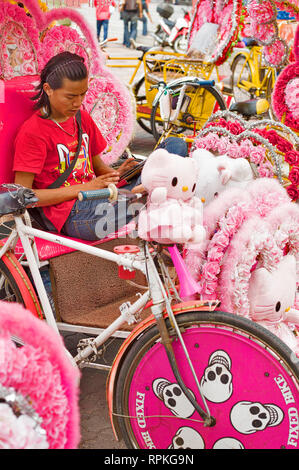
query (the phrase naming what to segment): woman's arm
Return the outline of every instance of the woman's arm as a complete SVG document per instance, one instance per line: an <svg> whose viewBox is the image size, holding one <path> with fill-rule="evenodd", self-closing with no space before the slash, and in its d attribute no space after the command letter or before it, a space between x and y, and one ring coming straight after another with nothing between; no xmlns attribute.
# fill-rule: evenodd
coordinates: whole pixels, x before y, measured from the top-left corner
<svg viewBox="0 0 299 470"><path fill-rule="evenodd" d="M39 201L36 205L40 207L59 204L60 203L77 198L80 191L85 191L89 190L102 189L106 187L111 183L116 184L119 180L119 176L118 172L112 171L108 173L104 174L93 179L87 183L68 186L63 186L59 188L51 189L33 189ZM34 173L22 172L16 172L15 177L15 183L28 188L32 188L34 177Z"/></svg>

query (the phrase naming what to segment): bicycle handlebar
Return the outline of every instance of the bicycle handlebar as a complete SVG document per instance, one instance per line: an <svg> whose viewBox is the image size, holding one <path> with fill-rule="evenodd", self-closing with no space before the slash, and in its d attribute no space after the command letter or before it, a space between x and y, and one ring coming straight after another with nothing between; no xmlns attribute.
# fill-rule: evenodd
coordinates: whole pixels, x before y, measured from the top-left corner
<svg viewBox="0 0 299 470"><path fill-rule="evenodd" d="M78 193L78 200L83 201L83 200L102 199L106 199L108 198L110 202L116 201L118 196L118 191L117 187L113 184L112 183L108 185L108 187L103 189L93 190L82 191Z"/></svg>

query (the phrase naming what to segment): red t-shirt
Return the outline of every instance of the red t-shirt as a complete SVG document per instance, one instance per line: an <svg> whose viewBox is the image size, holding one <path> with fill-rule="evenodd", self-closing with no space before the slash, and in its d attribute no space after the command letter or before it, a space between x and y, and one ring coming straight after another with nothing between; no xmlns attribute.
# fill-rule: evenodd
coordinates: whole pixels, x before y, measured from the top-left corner
<svg viewBox="0 0 299 470"><path fill-rule="evenodd" d="M40 111L36 111L21 127L15 141L15 150L13 171L20 171L34 173L33 189L45 189L63 173L75 156L78 144L78 131L76 123L72 116L66 122L59 123L69 134L65 132L52 120L42 118ZM95 177L92 162L92 158L105 150L107 144L93 120L86 111L81 111L82 131L82 144L76 165L64 186L86 183ZM70 200L55 205L43 207L45 215L60 232L76 200Z"/></svg>

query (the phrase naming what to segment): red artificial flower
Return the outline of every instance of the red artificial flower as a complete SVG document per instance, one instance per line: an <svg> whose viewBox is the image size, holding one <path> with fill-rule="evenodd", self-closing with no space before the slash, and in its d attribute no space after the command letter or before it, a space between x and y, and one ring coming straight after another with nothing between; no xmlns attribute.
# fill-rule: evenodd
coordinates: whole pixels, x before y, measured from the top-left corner
<svg viewBox="0 0 299 470"><path fill-rule="evenodd" d="M288 151L285 155L285 160L288 164L292 166L299 165L299 152L294 150L290 150L292 151Z"/></svg>
<svg viewBox="0 0 299 470"><path fill-rule="evenodd" d="M295 185L291 185L287 187L286 190L288 194L293 201L297 201L298 197L299 199L299 194L298 190Z"/></svg>
<svg viewBox="0 0 299 470"><path fill-rule="evenodd" d="M299 185L299 166L293 166L289 174L289 180L295 185Z"/></svg>

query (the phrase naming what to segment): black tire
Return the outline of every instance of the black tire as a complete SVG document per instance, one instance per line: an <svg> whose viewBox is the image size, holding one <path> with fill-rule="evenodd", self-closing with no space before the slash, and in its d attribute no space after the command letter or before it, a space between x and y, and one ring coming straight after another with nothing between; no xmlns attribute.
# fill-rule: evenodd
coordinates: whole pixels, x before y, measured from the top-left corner
<svg viewBox="0 0 299 470"><path fill-rule="evenodd" d="M136 103L136 110L138 107L138 105L146 104L146 99L145 90L143 90L143 87L145 82L145 78L144 76L140 78L136 84L133 89ZM137 121L141 128L150 134L152 134L152 132L150 122L150 116L149 119L139 118L137 118Z"/></svg>
<svg viewBox="0 0 299 470"><path fill-rule="evenodd" d="M21 304L25 306L24 300L20 290L12 274L1 258L0 260L0 300L8 302L16 302Z"/></svg>
<svg viewBox="0 0 299 470"><path fill-rule="evenodd" d="M226 110L226 105L221 95L214 86L207 86L203 87L197 84L193 84L189 87L194 89L194 94L189 104L185 114L188 114L188 110L196 103L197 95L201 93L201 100L203 103L207 100L212 96L214 100L219 105L220 110ZM158 116L160 115L159 108L159 101L152 107L151 118L151 125L152 133L156 141L159 140L164 130L165 125ZM178 128L170 135L180 134L189 131L193 134L193 124L189 124L180 120ZM200 123L196 126L198 131L205 123L210 116L211 115L206 114L202 116ZM214 103L213 109L215 105Z"/></svg>
<svg viewBox="0 0 299 470"><path fill-rule="evenodd" d="M255 97L254 91L248 91L241 89L237 84L243 80L252 82L252 75L250 67L248 63L246 63L243 70L243 65L246 61L246 57L242 54L239 54L234 60L231 67L232 73L232 81L231 86L233 93L234 98L236 102L246 101Z"/></svg>
<svg viewBox="0 0 299 470"><path fill-rule="evenodd" d="M235 338L239 341L243 341L245 335L255 351L257 343L261 346L262 351L269 352L270 359L287 370L287 374L291 382L298 383L299 375L299 361L294 360L294 355L290 349L276 336L261 326L245 318L232 314L221 312L213 312L192 311L175 316L183 336L187 332L193 331L196 326L199 328L208 324L209 328L215 328L215 333L221 329L227 334L227 331L233 331L233 334L228 338L228 342ZM139 334L131 346L121 365L121 369L117 381L115 399L115 409L113 410L118 416L118 423L127 448L140 448L133 432L129 415L129 395L133 377L138 366L145 356L150 352L148 357L152 359L152 355L153 347L159 345L160 339L159 333L155 324ZM152 364L153 372L153 377L159 377L159 374L163 373L159 368L159 364ZM243 370L246 365L246 359L240 357L240 365ZM196 351L200 363L200 345ZM172 337L174 341L177 340L173 332ZM208 432L212 432L214 428L208 428ZM169 320L166 321L167 325L171 328ZM160 420L161 426L163 420L161 416ZM246 384L244 388L246 397ZM254 370L250 371L254 375ZM165 366L164 362L161 367ZM198 343L201 344L199 339Z"/></svg>

